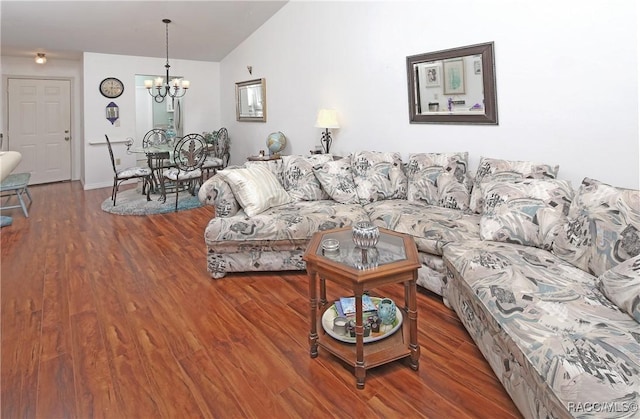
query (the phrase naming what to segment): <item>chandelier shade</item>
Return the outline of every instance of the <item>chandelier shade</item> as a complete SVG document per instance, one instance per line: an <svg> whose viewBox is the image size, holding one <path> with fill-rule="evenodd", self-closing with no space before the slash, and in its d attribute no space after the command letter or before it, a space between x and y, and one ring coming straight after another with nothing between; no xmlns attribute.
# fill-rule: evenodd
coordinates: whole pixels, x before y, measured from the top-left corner
<svg viewBox="0 0 640 419"><path fill-rule="evenodd" d="M158 77L154 80L145 80L144 85L157 104L163 102L166 97L175 98L183 97L190 86L190 82L187 80L177 78L171 79L170 76L169 51L169 23L171 23L171 19L163 19L162 21L166 26L166 60L165 69L166 79L162 77Z"/></svg>

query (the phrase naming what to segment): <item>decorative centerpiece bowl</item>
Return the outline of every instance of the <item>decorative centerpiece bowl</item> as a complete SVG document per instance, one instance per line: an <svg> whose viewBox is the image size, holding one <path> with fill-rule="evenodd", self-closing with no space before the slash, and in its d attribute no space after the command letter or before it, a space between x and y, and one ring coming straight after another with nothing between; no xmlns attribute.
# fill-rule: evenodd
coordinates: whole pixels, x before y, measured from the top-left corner
<svg viewBox="0 0 640 419"><path fill-rule="evenodd" d="M379 238L379 228L375 225L370 222L366 221L361 221L354 224L352 228L352 237L354 244L358 247L362 249L373 248L377 245Z"/></svg>

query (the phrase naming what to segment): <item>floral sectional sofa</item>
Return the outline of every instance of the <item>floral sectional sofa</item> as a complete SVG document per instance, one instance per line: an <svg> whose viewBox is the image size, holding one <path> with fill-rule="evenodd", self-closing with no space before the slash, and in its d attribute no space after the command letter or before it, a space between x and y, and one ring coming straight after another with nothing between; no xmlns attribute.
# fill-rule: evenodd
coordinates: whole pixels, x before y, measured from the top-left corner
<svg viewBox="0 0 640 419"><path fill-rule="evenodd" d="M251 163L219 172L205 183L198 194L202 202L215 206L216 215L205 229L209 273L218 279L230 272L305 269L301 256L314 231L350 225L363 219L414 236L422 263L419 273L418 284L442 296L446 305L454 309L524 417L637 417L640 400L640 192L621 189L587 178L575 191L567 181L556 179L558 167L530 162L482 158L474 177L467 170L467 153L412 153L404 163L398 154L363 151L338 160L329 155L285 156L281 160Z"/></svg>

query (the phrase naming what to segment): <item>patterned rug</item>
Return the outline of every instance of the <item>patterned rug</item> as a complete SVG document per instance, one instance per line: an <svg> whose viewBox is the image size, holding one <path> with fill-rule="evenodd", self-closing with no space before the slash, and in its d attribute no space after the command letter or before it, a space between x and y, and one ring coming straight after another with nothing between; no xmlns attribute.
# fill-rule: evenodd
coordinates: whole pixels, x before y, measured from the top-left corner
<svg viewBox="0 0 640 419"><path fill-rule="evenodd" d="M171 192L167 193L167 198L165 203L159 201L160 196L156 194L151 194L151 201L146 201L146 195L142 195L139 189L135 188L131 189L118 191L115 207L109 196L101 205L102 210L109 213L120 215L144 215L168 213L175 211L175 193ZM178 201L178 211L193 209L202 206L198 199L197 194L193 196L187 191L180 191Z"/></svg>

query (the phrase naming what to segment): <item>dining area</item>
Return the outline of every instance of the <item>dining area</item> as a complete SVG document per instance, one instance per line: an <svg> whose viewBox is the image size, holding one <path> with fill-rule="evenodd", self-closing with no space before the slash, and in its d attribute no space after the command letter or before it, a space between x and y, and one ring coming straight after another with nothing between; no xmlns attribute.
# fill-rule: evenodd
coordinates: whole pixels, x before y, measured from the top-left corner
<svg viewBox="0 0 640 419"><path fill-rule="evenodd" d="M128 138L125 143L128 154L140 154L138 161L147 163L123 169L119 169L114 158L110 138L105 134L111 160L114 176L111 198L112 207L118 207L118 193L121 183L137 179L141 185L141 193L146 196L146 200L149 205L164 204L170 194L174 196L173 210L178 211L180 193L186 191L191 197L195 197L198 189L206 179L228 165L230 154L230 139L226 127L209 133L192 133L177 137L176 132L169 129L154 128L146 132L141 141L136 142L133 138Z"/></svg>

